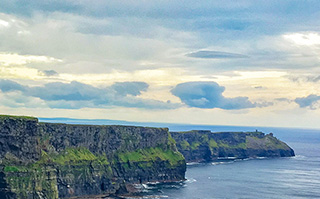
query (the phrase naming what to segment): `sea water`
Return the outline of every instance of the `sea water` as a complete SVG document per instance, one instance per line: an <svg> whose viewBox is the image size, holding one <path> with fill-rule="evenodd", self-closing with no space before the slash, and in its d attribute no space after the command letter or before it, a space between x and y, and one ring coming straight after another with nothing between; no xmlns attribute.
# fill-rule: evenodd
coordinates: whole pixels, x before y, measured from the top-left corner
<svg viewBox="0 0 320 199"><path fill-rule="evenodd" d="M192 164L187 166L186 181L172 184L160 184L156 186L152 185L149 188L149 193L155 197L161 198L184 199L257 199L261 198L272 199L287 199L320 198L320 130L312 130L276 128L259 128L266 133L273 132L275 136L285 142L294 149L296 156L284 158L271 158L249 159L224 162L217 162L202 164ZM219 126L218 128L206 126L207 129L215 131L245 131L249 127L225 127ZM171 127L175 130L187 130L181 127ZM190 129L198 129L199 126L194 126Z"/></svg>
<svg viewBox="0 0 320 199"><path fill-rule="evenodd" d="M320 130L304 129L278 128L254 127L218 126L184 125L164 124L157 124L129 123L132 125L155 126L168 126L171 131L202 130L211 130L216 132L227 131L253 131L258 130L267 133L273 132L276 137L285 142L294 149L296 156L284 158L270 158L250 159L209 163L203 164L190 164L187 166L186 181L177 183L159 184L146 184L142 186L143 190L142 194L133 198L159 198L182 199L303 199L320 198ZM91 120L81 122L77 121L67 122L68 123L105 124L110 124L103 121L95 121ZM48 121L43 118L42 121ZM58 121L49 121L53 123ZM125 125L127 123L120 123Z"/></svg>

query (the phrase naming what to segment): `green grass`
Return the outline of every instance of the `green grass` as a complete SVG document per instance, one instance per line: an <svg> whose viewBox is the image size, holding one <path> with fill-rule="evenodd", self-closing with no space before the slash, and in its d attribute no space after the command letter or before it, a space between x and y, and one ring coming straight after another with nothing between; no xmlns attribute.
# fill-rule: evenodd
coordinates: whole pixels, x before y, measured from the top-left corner
<svg viewBox="0 0 320 199"><path fill-rule="evenodd" d="M218 148L218 144L217 143L214 139L210 139L209 142L209 147L212 148Z"/></svg>
<svg viewBox="0 0 320 199"><path fill-rule="evenodd" d="M102 155L95 155L85 147L76 147L72 148L68 148L61 152L57 154L48 154L44 151L42 151L41 155L41 159L29 167L34 168L40 167L44 164L48 164L69 165L67 164L75 165L86 164L89 162L96 164L109 165L109 163L106 157Z"/></svg>
<svg viewBox="0 0 320 199"><path fill-rule="evenodd" d="M18 167L14 166L5 166L4 171L7 172L19 172L20 170Z"/></svg>
<svg viewBox="0 0 320 199"><path fill-rule="evenodd" d="M168 140L169 144L174 145L176 145L176 142L172 137L169 131L168 134Z"/></svg>
<svg viewBox="0 0 320 199"><path fill-rule="evenodd" d="M225 143L219 142L218 145L218 147L228 148L237 149L246 149L247 147L246 143L245 142L237 144L238 145L230 145Z"/></svg>
<svg viewBox="0 0 320 199"><path fill-rule="evenodd" d="M157 148L152 148L140 149L136 151L130 152L118 153L117 156L120 162L138 162L155 161L159 160L168 161L171 165L175 165L179 163L179 161L184 160L184 158L181 153L172 151L173 150L165 150L159 147L155 147Z"/></svg>
<svg viewBox="0 0 320 199"><path fill-rule="evenodd" d="M7 115L0 115L0 119L4 120L2 119L9 119L7 118L14 119L21 119L30 120L34 120L38 121L39 120L35 117L27 116L21 116Z"/></svg>
<svg viewBox="0 0 320 199"><path fill-rule="evenodd" d="M190 144L185 140L183 140L180 144L180 145L183 151L184 150L188 150L190 148Z"/></svg>
<svg viewBox="0 0 320 199"><path fill-rule="evenodd" d="M52 159L53 162L61 165L70 164L78 164L83 162L92 161L97 161L100 163L104 164L108 164L106 157L102 156L97 156L95 155L90 151L86 148L82 147L79 147L75 148L68 148L62 152L61 152L57 155L53 156ZM46 159L45 154L43 156L45 160Z"/></svg>
<svg viewBox="0 0 320 199"><path fill-rule="evenodd" d="M196 141L191 143L191 147L189 147L193 150L199 149L197 148L202 144L200 142Z"/></svg>
<svg viewBox="0 0 320 199"><path fill-rule="evenodd" d="M208 143L209 141L208 135L201 135L200 138L200 142L203 143Z"/></svg>

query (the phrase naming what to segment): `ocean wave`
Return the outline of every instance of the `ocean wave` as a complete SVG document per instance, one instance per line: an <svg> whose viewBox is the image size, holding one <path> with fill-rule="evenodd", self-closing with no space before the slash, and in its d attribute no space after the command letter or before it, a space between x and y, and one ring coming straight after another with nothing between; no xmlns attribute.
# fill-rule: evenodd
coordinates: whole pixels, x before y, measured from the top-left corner
<svg viewBox="0 0 320 199"><path fill-rule="evenodd" d="M188 179L184 182L188 183L192 183L197 182L197 180L193 178L189 178L191 179Z"/></svg>
<svg viewBox="0 0 320 199"><path fill-rule="evenodd" d="M254 159L265 159L269 157L267 157L257 157Z"/></svg>
<svg viewBox="0 0 320 199"><path fill-rule="evenodd" d="M188 166L201 164L198 162L190 162L185 164L189 165Z"/></svg>
<svg viewBox="0 0 320 199"><path fill-rule="evenodd" d="M143 196L121 196L122 198L129 199L144 199L153 198L151 199L155 198L153 199L162 198L167 198L170 196L164 195L145 195Z"/></svg>
<svg viewBox="0 0 320 199"><path fill-rule="evenodd" d="M305 159L308 157L301 155L296 155L288 158L295 159Z"/></svg>
<svg viewBox="0 0 320 199"><path fill-rule="evenodd" d="M216 166L215 165L227 164L231 164L235 162L234 160L232 161L225 161L215 162L211 162L211 166L212 165Z"/></svg>

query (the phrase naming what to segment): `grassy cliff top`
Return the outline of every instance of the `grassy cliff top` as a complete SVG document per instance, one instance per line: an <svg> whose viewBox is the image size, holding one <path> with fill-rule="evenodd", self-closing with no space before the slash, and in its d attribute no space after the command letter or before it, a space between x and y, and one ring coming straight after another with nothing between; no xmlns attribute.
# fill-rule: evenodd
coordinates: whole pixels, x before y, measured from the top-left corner
<svg viewBox="0 0 320 199"><path fill-rule="evenodd" d="M0 120L9 119L15 119L30 120L34 120L38 121L38 118L30 116L21 116L7 115L0 115Z"/></svg>
<svg viewBox="0 0 320 199"><path fill-rule="evenodd" d="M186 134L191 133L189 134L193 133L208 134L222 134L226 133L239 134L246 133L244 134L256 135L263 134L263 132L259 131L233 131L217 132L213 132L209 130L192 130L188 131L173 131L170 133L177 133Z"/></svg>
<svg viewBox="0 0 320 199"><path fill-rule="evenodd" d="M73 124L65 123L57 123L43 122L39 122L39 124L44 125L52 125L61 126L78 127L104 127L121 128L128 128L145 129L153 129L158 130L169 131L169 129L168 128L160 127L153 127L143 126L125 125L121 125L113 124L115 125L110 124L106 125L102 124L77 124L71 123Z"/></svg>
<svg viewBox="0 0 320 199"><path fill-rule="evenodd" d="M59 125L76 126L80 126L91 127L98 126L115 127L127 127L141 128L150 129L160 129L165 131L169 131L169 129L165 127L151 127L143 126L125 125L116 125L118 124L112 125L94 124L75 124L61 123L39 122L39 124L46 124ZM8 115L1 115L0 113L0 120L11 119L31 120L33 120L38 122L38 118L30 116L26 116Z"/></svg>

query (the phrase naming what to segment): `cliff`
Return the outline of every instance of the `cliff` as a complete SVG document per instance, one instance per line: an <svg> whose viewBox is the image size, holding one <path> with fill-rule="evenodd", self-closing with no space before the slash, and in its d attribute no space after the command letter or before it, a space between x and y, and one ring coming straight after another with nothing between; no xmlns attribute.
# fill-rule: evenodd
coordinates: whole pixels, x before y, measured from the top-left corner
<svg viewBox="0 0 320 199"><path fill-rule="evenodd" d="M0 116L0 198L21 198L26 199L37 198L45 199L64 198L87 195L104 195L124 193L135 191L133 185L137 183L143 183L156 181L163 182L184 180L186 167L184 158L177 150L175 142L171 137L167 128L153 128L126 126L76 125L45 123L39 123L37 118L28 117Z"/></svg>
<svg viewBox="0 0 320 199"><path fill-rule="evenodd" d="M178 150L183 154L187 162L200 162L213 161L219 159L226 159L231 158L242 159L252 157L285 157L294 156L294 152L288 145L274 137L272 133L266 135L261 132L225 132L213 133L210 131L189 131L187 132L171 132L172 137L176 140Z"/></svg>

